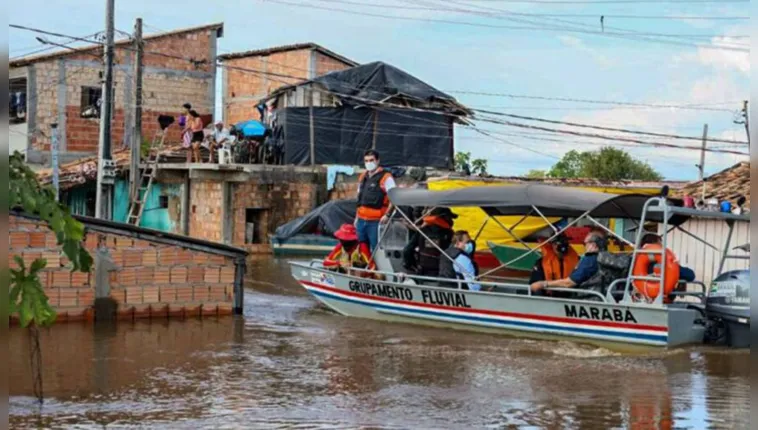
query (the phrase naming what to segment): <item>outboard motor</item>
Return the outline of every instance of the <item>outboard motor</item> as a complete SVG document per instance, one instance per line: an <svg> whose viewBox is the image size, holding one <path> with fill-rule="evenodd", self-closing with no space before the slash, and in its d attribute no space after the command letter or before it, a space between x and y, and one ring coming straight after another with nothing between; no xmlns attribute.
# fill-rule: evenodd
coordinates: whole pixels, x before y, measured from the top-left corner
<svg viewBox="0 0 758 430"><path fill-rule="evenodd" d="M742 348L750 347L750 270L738 270L726 272L718 276L713 282L706 301L706 314L708 318L706 334L706 342L713 344L724 344L731 347Z"/></svg>

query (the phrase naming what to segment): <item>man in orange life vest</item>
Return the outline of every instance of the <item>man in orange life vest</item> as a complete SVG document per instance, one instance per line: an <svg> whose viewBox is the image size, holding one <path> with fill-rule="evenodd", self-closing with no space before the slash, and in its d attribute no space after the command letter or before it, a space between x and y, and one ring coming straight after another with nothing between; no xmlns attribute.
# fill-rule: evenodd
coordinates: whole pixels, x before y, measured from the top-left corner
<svg viewBox="0 0 758 430"><path fill-rule="evenodd" d="M364 155L364 160L366 171L359 177L358 202L355 223L359 242L368 244L372 253L375 249L379 240L378 229L379 223L386 223L388 219L387 215L391 208L387 193L396 186L392 174L379 166L380 157L378 152L374 150L367 150Z"/></svg>
<svg viewBox="0 0 758 430"><path fill-rule="evenodd" d="M563 235L559 235L548 244L541 248L542 256L536 263L530 275L529 283L533 284L544 281L548 281L562 279L568 276L574 269L579 261L579 256L576 252L570 245L567 237ZM556 291L553 295L558 295Z"/></svg>

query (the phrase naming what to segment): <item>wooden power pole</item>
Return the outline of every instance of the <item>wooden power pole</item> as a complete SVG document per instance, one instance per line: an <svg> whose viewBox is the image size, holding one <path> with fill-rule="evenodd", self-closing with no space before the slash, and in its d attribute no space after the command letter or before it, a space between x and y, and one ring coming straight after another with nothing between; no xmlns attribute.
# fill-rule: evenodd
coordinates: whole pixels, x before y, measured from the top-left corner
<svg viewBox="0 0 758 430"><path fill-rule="evenodd" d="M134 34L135 69L134 76L135 99L134 118L134 127L131 142L132 142L131 151L129 180L130 178L130 202L139 198L139 185L140 181L139 172L139 165L141 156L142 136L142 124L143 94L142 87L144 64L144 50L142 24L142 18L137 18L135 23Z"/></svg>
<svg viewBox="0 0 758 430"><path fill-rule="evenodd" d="M704 174L705 158L708 130L708 124L704 124L702 141L702 145L700 159L700 163L697 167L699 168L699 179L702 183L702 189L701 200L705 200L705 195L706 187L704 178L705 178Z"/></svg>

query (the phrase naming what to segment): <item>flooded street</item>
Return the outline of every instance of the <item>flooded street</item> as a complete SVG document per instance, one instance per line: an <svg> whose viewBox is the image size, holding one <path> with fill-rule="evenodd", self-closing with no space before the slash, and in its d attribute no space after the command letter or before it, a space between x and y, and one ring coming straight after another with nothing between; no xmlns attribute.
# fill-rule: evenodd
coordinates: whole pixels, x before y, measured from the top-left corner
<svg viewBox="0 0 758 430"><path fill-rule="evenodd" d="M285 261L262 260L251 263L244 318L233 317L125 323L103 328L85 324L61 324L42 331L43 375L46 402L40 411L33 400L27 335L19 329L10 330L10 428L112 427L229 428L567 428L749 428L749 352L696 348L632 356L568 342L535 341L401 324L392 324L341 317L323 308L291 279Z"/></svg>

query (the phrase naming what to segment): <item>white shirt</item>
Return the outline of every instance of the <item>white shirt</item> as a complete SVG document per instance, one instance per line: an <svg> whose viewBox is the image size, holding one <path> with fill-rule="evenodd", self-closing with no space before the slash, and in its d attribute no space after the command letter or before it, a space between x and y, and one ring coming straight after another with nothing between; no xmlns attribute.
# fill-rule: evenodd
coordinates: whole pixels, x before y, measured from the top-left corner
<svg viewBox="0 0 758 430"><path fill-rule="evenodd" d="M215 141L215 142L219 143L225 140L229 140L230 135L229 134L228 130L227 130L223 128L219 131L218 129L214 128L213 133L213 137Z"/></svg>
<svg viewBox="0 0 758 430"><path fill-rule="evenodd" d="M475 275L475 269L471 258L462 253L457 256L454 261L458 264L453 264L454 271L458 274L462 276L467 282L469 289L473 291L481 291L481 285L477 283L471 281L475 281L474 273Z"/></svg>

